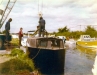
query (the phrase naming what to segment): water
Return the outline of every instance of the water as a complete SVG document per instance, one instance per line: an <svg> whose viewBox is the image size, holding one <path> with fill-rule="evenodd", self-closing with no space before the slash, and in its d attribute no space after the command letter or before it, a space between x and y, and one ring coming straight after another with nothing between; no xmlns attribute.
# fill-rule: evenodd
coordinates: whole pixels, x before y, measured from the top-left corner
<svg viewBox="0 0 97 75"><path fill-rule="evenodd" d="M76 49L75 47L74 49L75 46L72 45L73 46L68 49L66 49L66 53L65 66L65 75L93 75L92 70L95 59L96 53L95 49L96 51L95 47L94 49L84 48L83 48L79 46L76 46Z"/></svg>

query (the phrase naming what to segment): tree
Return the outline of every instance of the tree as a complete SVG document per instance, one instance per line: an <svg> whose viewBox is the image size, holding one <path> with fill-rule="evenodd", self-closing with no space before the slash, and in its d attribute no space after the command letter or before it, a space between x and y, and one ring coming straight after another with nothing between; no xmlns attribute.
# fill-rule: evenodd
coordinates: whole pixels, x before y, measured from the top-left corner
<svg viewBox="0 0 97 75"><path fill-rule="evenodd" d="M93 27L89 26L88 25L84 33L85 34L90 35L92 37L96 37L97 36L97 32Z"/></svg>
<svg viewBox="0 0 97 75"><path fill-rule="evenodd" d="M58 33L69 32L69 30L66 25L64 28L60 28L58 29Z"/></svg>

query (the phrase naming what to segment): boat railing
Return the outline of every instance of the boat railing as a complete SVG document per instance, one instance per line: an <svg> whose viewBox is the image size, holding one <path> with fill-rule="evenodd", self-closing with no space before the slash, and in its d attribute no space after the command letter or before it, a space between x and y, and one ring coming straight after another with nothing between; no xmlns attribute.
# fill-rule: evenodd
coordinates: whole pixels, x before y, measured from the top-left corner
<svg viewBox="0 0 97 75"><path fill-rule="evenodd" d="M64 48L56 47L48 47L50 48L46 47L37 47L40 49L44 49L53 50L57 50L62 49Z"/></svg>

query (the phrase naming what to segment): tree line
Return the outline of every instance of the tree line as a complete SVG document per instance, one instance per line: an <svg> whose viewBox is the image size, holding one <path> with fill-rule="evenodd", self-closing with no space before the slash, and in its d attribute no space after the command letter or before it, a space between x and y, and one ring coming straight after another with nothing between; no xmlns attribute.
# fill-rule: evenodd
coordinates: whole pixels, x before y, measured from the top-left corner
<svg viewBox="0 0 97 75"><path fill-rule="evenodd" d="M71 30L66 27L68 26L62 27L64 28L60 28L59 27L58 32L52 32L57 36L61 36L72 37L76 39L77 39L81 36L79 35L90 35L92 37L97 37L97 30L89 25L89 27L88 25L84 31L69 31Z"/></svg>

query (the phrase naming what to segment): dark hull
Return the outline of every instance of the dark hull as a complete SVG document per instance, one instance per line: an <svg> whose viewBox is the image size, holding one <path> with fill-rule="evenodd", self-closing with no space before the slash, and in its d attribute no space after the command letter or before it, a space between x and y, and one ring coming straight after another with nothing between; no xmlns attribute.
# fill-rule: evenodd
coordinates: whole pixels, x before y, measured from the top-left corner
<svg viewBox="0 0 97 75"><path fill-rule="evenodd" d="M64 74L65 69L64 71L65 67L64 69L65 65L65 50L64 49L60 50L52 50L44 49L32 48L28 47L28 50L30 54L29 53L29 57L33 59L36 67L36 69L37 67L42 74L51 75L59 75Z"/></svg>

